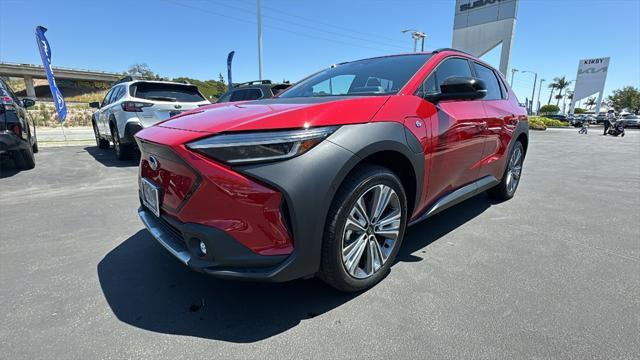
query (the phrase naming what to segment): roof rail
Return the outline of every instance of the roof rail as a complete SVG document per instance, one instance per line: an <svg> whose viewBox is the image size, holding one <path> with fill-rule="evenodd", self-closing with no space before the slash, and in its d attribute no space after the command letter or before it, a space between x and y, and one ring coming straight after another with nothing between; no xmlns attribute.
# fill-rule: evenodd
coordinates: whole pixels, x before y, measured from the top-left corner
<svg viewBox="0 0 640 360"><path fill-rule="evenodd" d="M251 85L262 84L269 85L267 84L272 84L271 80L253 80L255 81L250 81L242 83L237 83L233 84L233 87L238 87Z"/></svg>
<svg viewBox="0 0 640 360"><path fill-rule="evenodd" d="M129 75L127 75L113 83L112 85L116 85L125 82L131 82L129 81L140 80L138 79L140 78Z"/></svg>
<svg viewBox="0 0 640 360"><path fill-rule="evenodd" d="M434 54L445 51L453 51L463 53L470 56L475 56L469 53L458 49L452 48L440 48L433 51L432 50L432 54Z"/></svg>

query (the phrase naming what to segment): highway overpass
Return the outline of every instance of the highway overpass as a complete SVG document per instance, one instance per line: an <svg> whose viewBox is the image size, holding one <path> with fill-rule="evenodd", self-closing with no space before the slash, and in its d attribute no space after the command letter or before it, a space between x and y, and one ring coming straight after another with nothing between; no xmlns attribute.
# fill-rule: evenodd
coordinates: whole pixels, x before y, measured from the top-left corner
<svg viewBox="0 0 640 360"><path fill-rule="evenodd" d="M25 82L27 97L36 97L33 81L34 78L39 79L46 79L46 74L43 65L25 64L21 64L5 62L0 62L0 77L12 77L23 78ZM122 77L121 73L108 72L57 67L53 67L53 72L56 79L64 79L84 81L91 81L114 82Z"/></svg>

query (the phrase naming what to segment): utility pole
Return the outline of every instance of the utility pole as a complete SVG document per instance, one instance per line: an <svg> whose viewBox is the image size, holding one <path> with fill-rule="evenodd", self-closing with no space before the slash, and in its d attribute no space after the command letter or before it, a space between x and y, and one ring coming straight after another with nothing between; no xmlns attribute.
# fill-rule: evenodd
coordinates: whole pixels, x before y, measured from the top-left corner
<svg viewBox="0 0 640 360"><path fill-rule="evenodd" d="M538 95L537 100L537 109L536 114L539 115L540 109L540 100L539 102L541 91L542 83L546 81L545 79L541 79L539 83Z"/></svg>
<svg viewBox="0 0 640 360"><path fill-rule="evenodd" d="M257 23L258 45L258 52L259 74L259 80L263 80L263 76L262 53L262 31L261 8L261 2L260 0L256 0L257 10Z"/></svg>

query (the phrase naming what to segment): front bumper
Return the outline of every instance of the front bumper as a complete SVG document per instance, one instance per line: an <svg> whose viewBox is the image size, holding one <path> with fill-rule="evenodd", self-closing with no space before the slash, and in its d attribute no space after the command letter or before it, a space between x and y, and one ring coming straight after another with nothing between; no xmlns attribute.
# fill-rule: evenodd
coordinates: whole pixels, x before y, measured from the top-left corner
<svg viewBox="0 0 640 360"><path fill-rule="evenodd" d="M286 260L287 256L265 256L257 254L242 245L221 230L203 225L190 223L182 223L167 216L157 217L143 206L138 209L139 217L152 236L170 253L181 262L194 270L219 277L260 280L273 278L272 274L277 267ZM208 254L204 255L199 250L199 241L205 242Z"/></svg>

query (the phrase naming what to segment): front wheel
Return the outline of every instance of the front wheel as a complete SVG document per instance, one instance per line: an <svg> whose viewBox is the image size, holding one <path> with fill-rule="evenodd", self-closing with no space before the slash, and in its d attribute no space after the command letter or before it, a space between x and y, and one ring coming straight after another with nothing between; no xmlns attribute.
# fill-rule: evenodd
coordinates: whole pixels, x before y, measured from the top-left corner
<svg viewBox="0 0 640 360"><path fill-rule="evenodd" d="M93 129L96 142L96 146L101 149L108 149L110 145L108 140L105 139L101 137L99 131L95 122L93 124Z"/></svg>
<svg viewBox="0 0 640 360"><path fill-rule="evenodd" d="M394 173L384 167L368 165L359 168L347 178L336 195L329 212L322 245L321 268L318 276L330 285L342 291L356 291L370 288L387 275L401 245L407 222L407 202L405 192L399 179Z"/></svg>
<svg viewBox="0 0 640 360"><path fill-rule="evenodd" d="M487 192L492 198L503 201L511 199L514 195L518 187L521 176L524 157L524 147L520 141L516 141L511 152L502 180L499 184L487 191Z"/></svg>

